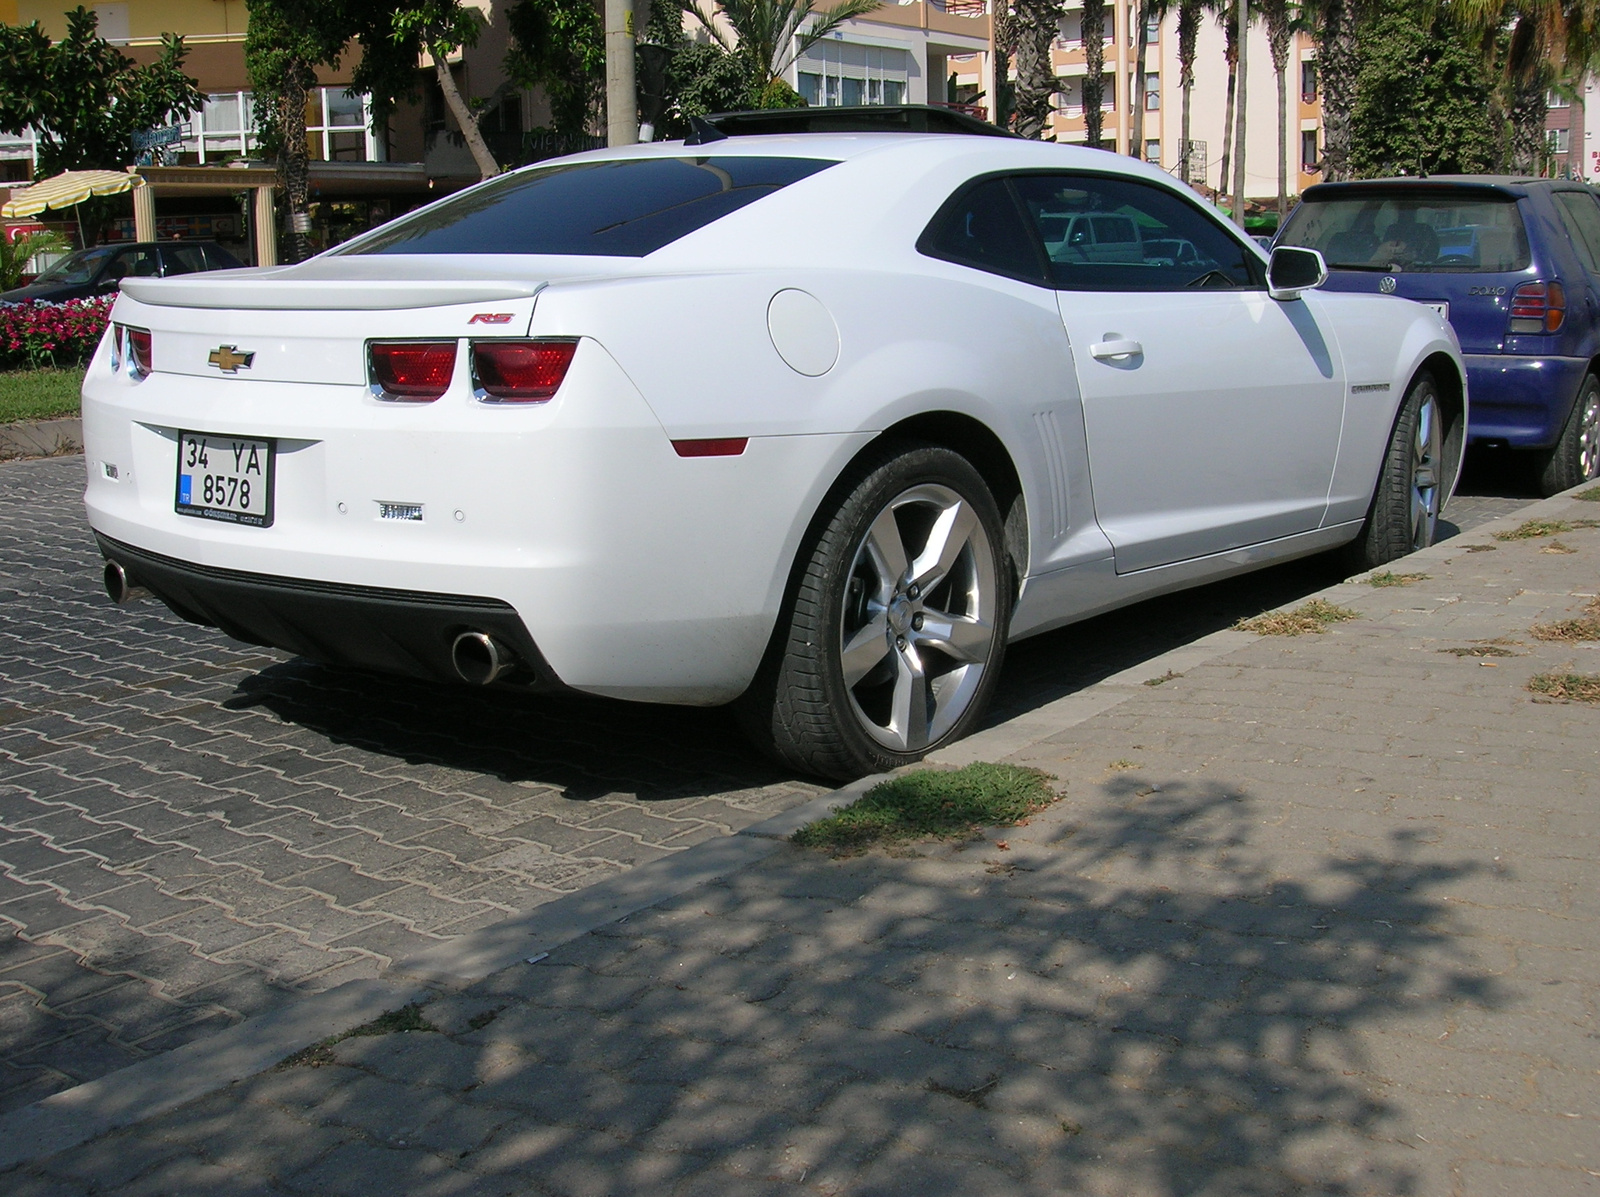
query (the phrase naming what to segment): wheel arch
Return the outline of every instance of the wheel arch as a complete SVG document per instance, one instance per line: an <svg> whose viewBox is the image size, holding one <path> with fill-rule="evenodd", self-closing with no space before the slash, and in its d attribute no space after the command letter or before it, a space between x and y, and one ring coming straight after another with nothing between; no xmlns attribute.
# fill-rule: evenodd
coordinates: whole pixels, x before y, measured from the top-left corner
<svg viewBox="0 0 1600 1197"><path fill-rule="evenodd" d="M1463 370L1458 361L1440 350L1430 355L1419 364L1406 388L1407 394L1418 375L1425 371L1431 372L1438 385L1440 402L1446 413L1448 421L1443 442L1443 456L1451 472L1442 489L1444 496L1440 506L1453 495L1464 458L1468 411L1468 398Z"/></svg>

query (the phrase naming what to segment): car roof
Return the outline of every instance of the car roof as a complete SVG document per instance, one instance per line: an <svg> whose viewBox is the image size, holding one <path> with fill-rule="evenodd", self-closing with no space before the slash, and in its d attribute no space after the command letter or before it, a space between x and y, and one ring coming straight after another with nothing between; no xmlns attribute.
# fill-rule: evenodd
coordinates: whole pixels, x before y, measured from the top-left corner
<svg viewBox="0 0 1600 1197"><path fill-rule="evenodd" d="M901 105L827 106L796 108L745 110L712 114L704 118L690 118L694 128L689 144L710 144L731 136L746 136L767 133L803 133L900 132L920 134L955 134L1015 138L1017 134L964 113L940 106L907 104Z"/></svg>
<svg viewBox="0 0 1600 1197"><path fill-rule="evenodd" d="M1306 188L1302 198L1308 202L1320 202L1347 195L1358 195L1364 192L1393 192L1398 190L1437 193L1471 191L1513 198L1525 197L1531 189L1585 189L1583 184L1574 180L1539 178L1527 176L1526 175L1455 175L1407 176L1319 183Z"/></svg>

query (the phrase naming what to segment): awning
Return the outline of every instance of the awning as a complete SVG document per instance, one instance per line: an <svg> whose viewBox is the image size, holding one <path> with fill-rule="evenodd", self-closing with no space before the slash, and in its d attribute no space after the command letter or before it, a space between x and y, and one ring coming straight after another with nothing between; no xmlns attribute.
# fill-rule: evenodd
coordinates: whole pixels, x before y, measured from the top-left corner
<svg viewBox="0 0 1600 1197"><path fill-rule="evenodd" d="M48 209L56 209L74 206L93 196L103 196L121 193L143 185L143 180L133 173L104 170L70 171L39 182L17 193L0 210L0 217L17 218L36 215Z"/></svg>

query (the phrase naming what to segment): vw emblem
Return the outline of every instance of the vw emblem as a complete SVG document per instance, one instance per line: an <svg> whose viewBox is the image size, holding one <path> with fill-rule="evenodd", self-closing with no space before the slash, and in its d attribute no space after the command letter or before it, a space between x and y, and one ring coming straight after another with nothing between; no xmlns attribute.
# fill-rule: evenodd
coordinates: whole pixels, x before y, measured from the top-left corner
<svg viewBox="0 0 1600 1197"><path fill-rule="evenodd" d="M1397 281L1393 276L1387 275L1380 279L1379 284L1380 291L1385 294L1392 294L1396 291Z"/></svg>

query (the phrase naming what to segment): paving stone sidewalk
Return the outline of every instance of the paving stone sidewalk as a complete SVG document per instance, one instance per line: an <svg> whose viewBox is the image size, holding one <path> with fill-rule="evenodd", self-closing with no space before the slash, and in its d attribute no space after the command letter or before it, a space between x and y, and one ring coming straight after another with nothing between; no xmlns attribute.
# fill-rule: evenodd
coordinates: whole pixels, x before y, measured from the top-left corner
<svg viewBox="0 0 1600 1197"><path fill-rule="evenodd" d="M428 1030L354 1037L163 1116L0 1176L7 1194L282 1192L300 1194L945 1194L1526 1196L1600 1193L1600 897L1600 707L1542 699L1526 686L1541 671L1600 672L1600 644L1537 638L1533 626L1579 615L1600 589L1600 528L1505 542L1474 532L1396 567L1423 576L1404 586L1341 585L1326 594L1361 617L1297 639L1234 636L1238 646L1016 755L1057 775L1065 799L1029 824L967 844L838 861L793 849L422 1007ZM1544 518L1600 519L1600 504L1558 499L1541 507ZM997 727L969 750L1007 743Z"/></svg>

